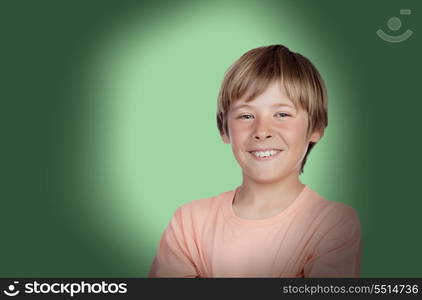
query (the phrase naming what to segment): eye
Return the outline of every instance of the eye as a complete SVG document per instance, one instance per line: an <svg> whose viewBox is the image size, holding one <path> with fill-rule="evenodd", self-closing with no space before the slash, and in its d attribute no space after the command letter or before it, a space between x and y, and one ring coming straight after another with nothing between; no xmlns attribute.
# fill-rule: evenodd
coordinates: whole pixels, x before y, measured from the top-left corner
<svg viewBox="0 0 422 300"><path fill-rule="evenodd" d="M282 119L286 118L290 116L290 114L282 112L278 112L280 113L276 113L275 116Z"/></svg>
<svg viewBox="0 0 422 300"><path fill-rule="evenodd" d="M239 116L238 115L238 119L243 119L248 120L253 118L253 115L249 114L243 114Z"/></svg>

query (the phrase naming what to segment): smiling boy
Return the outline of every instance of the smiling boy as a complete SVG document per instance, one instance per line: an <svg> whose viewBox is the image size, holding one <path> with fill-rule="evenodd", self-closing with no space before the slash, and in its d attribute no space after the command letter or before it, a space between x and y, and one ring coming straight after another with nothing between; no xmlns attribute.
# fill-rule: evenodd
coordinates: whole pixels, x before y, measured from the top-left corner
<svg viewBox="0 0 422 300"><path fill-rule="evenodd" d="M309 152L322 137L327 124L327 95L324 83L318 71L307 58L281 45L271 45L250 50L239 58L226 72L218 98L217 123L223 142L231 145L232 151L242 171L242 184L234 190L213 197L196 200L181 206L175 213L162 237L149 274L150 277L360 277L361 234L359 219L354 209L344 204L326 200L301 182L299 176L302 172Z"/></svg>

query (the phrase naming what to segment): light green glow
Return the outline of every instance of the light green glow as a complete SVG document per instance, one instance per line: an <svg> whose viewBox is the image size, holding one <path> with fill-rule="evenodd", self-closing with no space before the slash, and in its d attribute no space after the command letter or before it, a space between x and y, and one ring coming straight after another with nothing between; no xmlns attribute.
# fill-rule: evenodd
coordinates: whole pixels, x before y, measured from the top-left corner
<svg viewBox="0 0 422 300"><path fill-rule="evenodd" d="M100 39L84 75L87 83L86 97L88 109L82 122L86 132L84 165L79 167L81 180L94 195L92 203L79 203L82 210L89 210L87 222L93 230L93 235L105 239L110 246L126 256L125 264L139 270L140 277L145 275L161 234L174 210L183 203L199 198L212 196L235 187L241 182L240 172L229 147L220 141L215 122L216 97L224 72L233 61L246 51L259 46L281 43L313 60L325 78L330 94L330 115L329 128L324 138L311 154L302 180L323 195L338 201L353 199L353 194L349 193L350 198L344 199L342 190L349 181L345 154L356 150L345 138L354 140L353 119L348 120L342 112L346 109L350 117L352 108L344 104L354 97L346 79L354 75L338 69L340 57L333 56L333 52L325 53L323 39L317 45L304 20L299 26L297 20L305 18L289 8L275 10L270 6L263 7L256 3L241 4L234 2L228 4L218 1L208 6L191 4L161 13L158 18L146 18L142 12L133 12ZM102 207L106 214L98 215L96 207Z"/></svg>

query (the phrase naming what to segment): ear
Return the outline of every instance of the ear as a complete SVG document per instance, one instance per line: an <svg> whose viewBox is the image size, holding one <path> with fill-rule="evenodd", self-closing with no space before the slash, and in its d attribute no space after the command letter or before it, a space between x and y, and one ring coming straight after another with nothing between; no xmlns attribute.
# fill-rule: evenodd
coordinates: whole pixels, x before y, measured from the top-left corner
<svg viewBox="0 0 422 300"><path fill-rule="evenodd" d="M225 144L230 144L230 139L228 135L224 133L225 134L222 134L220 135L222 139Z"/></svg>
<svg viewBox="0 0 422 300"><path fill-rule="evenodd" d="M323 130L315 130L311 135L309 141L312 142L316 143L317 142L322 138L323 134Z"/></svg>

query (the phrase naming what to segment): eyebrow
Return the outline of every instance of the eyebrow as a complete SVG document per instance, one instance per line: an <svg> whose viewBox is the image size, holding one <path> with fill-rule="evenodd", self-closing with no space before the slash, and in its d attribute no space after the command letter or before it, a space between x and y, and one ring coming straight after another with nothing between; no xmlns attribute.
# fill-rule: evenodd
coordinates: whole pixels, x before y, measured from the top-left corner
<svg viewBox="0 0 422 300"><path fill-rule="evenodd" d="M271 108L278 107L289 107L295 109L297 109L294 106L286 103L277 103L272 105L271 104ZM235 106L234 105L233 110L236 110L242 108L253 108L253 106L247 104L243 104L241 105Z"/></svg>

